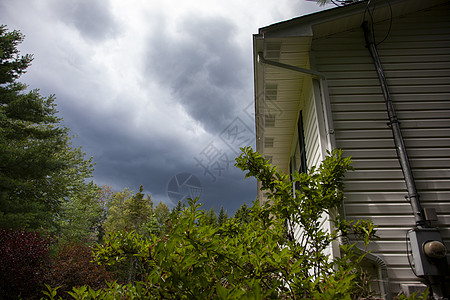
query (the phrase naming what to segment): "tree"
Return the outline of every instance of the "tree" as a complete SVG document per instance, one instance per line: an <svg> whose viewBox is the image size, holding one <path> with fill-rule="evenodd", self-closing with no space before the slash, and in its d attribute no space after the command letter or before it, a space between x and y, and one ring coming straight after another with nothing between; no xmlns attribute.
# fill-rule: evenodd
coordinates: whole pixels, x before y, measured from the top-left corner
<svg viewBox="0 0 450 300"><path fill-rule="evenodd" d="M149 194L145 199L144 196L143 191L143 187L141 184L139 192L135 194L127 188L115 194L112 200L108 205L108 215L104 224L105 232L124 231L136 231L142 234L148 232L157 231L158 227L158 223L153 211L153 203Z"/></svg>
<svg viewBox="0 0 450 300"><path fill-rule="evenodd" d="M224 212L224 209L222 205L217 219L217 223L219 227L223 225L224 223L228 218L228 214L225 210Z"/></svg>
<svg viewBox="0 0 450 300"><path fill-rule="evenodd" d="M99 202L102 209L102 214L100 218L99 225L100 225L97 229L98 233L97 237L100 242L105 234L105 231L104 224L106 220L108 212L108 207L109 203L114 199L115 193L110 186L106 185L104 185L98 190L98 194L97 197Z"/></svg>
<svg viewBox="0 0 450 300"><path fill-rule="evenodd" d="M177 219L173 221L169 234L161 237L156 235L145 238L135 232L117 233L108 236L106 242L95 249L96 261L105 264L115 264L130 255L139 259L144 269L142 279L134 284L115 286L99 292L101 298L118 290L128 295L138 295L143 298L174 299L178 298L221 299L354 299L368 296L362 269L359 265L365 254L355 250L355 244L341 244L341 257L333 260L324 251L332 242L342 236L359 236L366 246L374 235L374 225L369 221L348 222L341 218L336 218L337 229L329 232L321 227L320 218L323 214L339 208L343 199L343 176L350 168L350 159L343 158L340 151L333 152L323 162L319 168L310 170L307 174L294 173L292 183L288 176L278 171L250 148L244 148L243 153L237 160L236 166L247 172L246 176L256 176L270 200L261 206L256 199L251 208L249 223L239 223L233 218L227 220L218 228L207 224L208 213L203 210L197 200L188 199L189 206L183 205ZM286 239L286 222L303 232L299 240ZM80 291L80 298L93 292L86 288ZM292 187L295 182L301 183L298 190L293 191Z"/></svg>
<svg viewBox="0 0 450 300"><path fill-rule="evenodd" d="M105 208L100 198L103 190L91 182L83 192L63 201L61 206L61 210L57 218L57 223L60 229L62 238L75 242L86 242L91 243L99 241L103 235L103 231L102 227L105 217Z"/></svg>
<svg viewBox="0 0 450 300"><path fill-rule="evenodd" d="M23 41L24 37L21 33L15 30L9 32L5 26L1 24L0 29L0 210L0 227L15 227L28 226L34 228L45 227L55 229L55 216L60 212L61 204L65 199L69 199L89 188L86 179L90 178L93 170L92 159L85 160L84 155L80 148L73 148L68 134L70 130L61 125L61 120L57 115L55 96L42 97L37 89L26 92L27 86L17 81L31 63L32 59L31 55L20 56L17 46Z"/></svg>
<svg viewBox="0 0 450 300"><path fill-rule="evenodd" d="M203 219L204 224L206 225L210 225L214 227L217 227L217 216L213 207L210 207L212 208L208 211Z"/></svg>
<svg viewBox="0 0 450 300"><path fill-rule="evenodd" d="M154 207L153 211L156 218L159 230L160 233L165 232L167 229L167 220L169 219L170 215L170 210L166 203L160 202Z"/></svg>
<svg viewBox="0 0 450 300"><path fill-rule="evenodd" d="M139 191L135 194L127 188L115 194L112 200L108 205L108 215L104 224L104 228L106 233L106 240L109 235L122 234L126 234L129 232L136 232L145 237L158 232L160 228L155 214L153 208L153 203L150 195L145 196L143 193L143 187L141 184ZM119 274L123 281L130 282L138 278L142 266L136 257L132 255L128 255L121 263L116 266L115 272Z"/></svg>
<svg viewBox="0 0 450 300"><path fill-rule="evenodd" d="M176 206L172 208L171 212L170 213L170 219L177 219L177 218L179 215L182 209L182 204L181 200L179 201L178 201Z"/></svg>
<svg viewBox="0 0 450 300"><path fill-rule="evenodd" d="M244 224L246 224L250 222L251 220L251 209L248 208L246 203L245 203L235 212L234 216L233 216L237 223Z"/></svg>

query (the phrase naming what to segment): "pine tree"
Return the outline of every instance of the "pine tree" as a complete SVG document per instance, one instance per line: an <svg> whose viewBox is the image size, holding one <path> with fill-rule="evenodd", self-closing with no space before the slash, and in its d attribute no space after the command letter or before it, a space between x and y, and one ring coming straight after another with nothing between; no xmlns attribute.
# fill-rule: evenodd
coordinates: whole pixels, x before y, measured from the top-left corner
<svg viewBox="0 0 450 300"><path fill-rule="evenodd" d="M206 214L204 223L211 226L216 227L217 225L217 216L213 207L209 210L209 211L204 214Z"/></svg>
<svg viewBox="0 0 450 300"><path fill-rule="evenodd" d="M17 48L24 38L20 32L7 30L6 26L0 25L0 227L11 227L15 228L25 226L36 228L42 227L55 228L55 218L60 211L62 202L90 188L85 180L91 176L93 169L92 160L84 160L84 154L80 148L72 148L69 135L69 129L61 125L61 120L57 115L54 96L42 97L37 89L26 92L27 86L17 81L31 63L32 55L21 56Z"/></svg>
<svg viewBox="0 0 450 300"><path fill-rule="evenodd" d="M221 208L219 212L219 215L217 219L217 224L219 227L223 225L222 224L228 219L228 214L225 210L224 212L224 209L222 205Z"/></svg>
<svg viewBox="0 0 450 300"><path fill-rule="evenodd" d="M245 202L235 213L234 216L235 221L241 224L245 224L249 223L252 219L251 215L250 214L251 211L247 206Z"/></svg>
<svg viewBox="0 0 450 300"><path fill-rule="evenodd" d="M105 232L122 231L120 230L135 231L142 234L148 234L158 230L158 222L154 213L153 206L150 195L145 196L143 193L143 187L141 184L139 192L135 194L127 188L115 194L114 198L108 206L108 216L104 224Z"/></svg>

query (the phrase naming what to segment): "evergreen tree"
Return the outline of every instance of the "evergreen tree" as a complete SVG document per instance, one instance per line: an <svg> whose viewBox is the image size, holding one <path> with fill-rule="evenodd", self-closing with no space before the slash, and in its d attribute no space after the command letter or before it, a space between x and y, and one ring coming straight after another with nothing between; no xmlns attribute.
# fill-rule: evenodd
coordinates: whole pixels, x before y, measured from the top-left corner
<svg viewBox="0 0 450 300"><path fill-rule="evenodd" d="M143 187L141 184L139 192L135 194L127 188L115 194L114 198L108 206L108 216L104 224L105 231L109 232L125 230L128 231L137 231L138 233L145 234L151 233L158 230L158 223L153 208L153 203L150 195L145 196L143 193Z"/></svg>
<svg viewBox="0 0 450 300"><path fill-rule="evenodd" d="M205 213L206 214L203 223L204 221L205 225L210 225L214 227L217 227L217 219L218 219L214 209L213 206L210 210Z"/></svg>
<svg viewBox="0 0 450 300"><path fill-rule="evenodd" d="M224 209L222 205L221 208L219 212L219 215L217 219L217 224L219 227L223 225L222 224L228 219L228 214Z"/></svg>
<svg viewBox="0 0 450 300"><path fill-rule="evenodd" d="M164 203L163 202L159 202L154 208L154 212L157 222L160 233L166 231L167 227L166 223L168 218L170 217L170 210L168 206Z"/></svg>
<svg viewBox="0 0 450 300"><path fill-rule="evenodd" d="M248 208L245 202L235 213L234 215L234 219L235 219L237 223L243 224L247 224L248 223L252 220L251 213L251 209Z"/></svg>
<svg viewBox="0 0 450 300"><path fill-rule="evenodd" d="M170 213L170 218L172 219L176 219L182 210L182 205L181 201L178 201L177 205L174 207L173 208Z"/></svg>
<svg viewBox="0 0 450 300"><path fill-rule="evenodd" d="M11 227L15 228L26 226L33 228L45 227L56 229L55 219L61 210L61 204L69 199L79 196L91 187L85 180L91 176L93 169L92 160L84 160L84 154L80 148L74 149L71 144L68 134L69 130L61 125L61 120L57 115L54 96L42 97L37 89L26 92L27 86L17 81L31 63L32 55L21 56L17 48L24 38L20 32L7 30L6 26L0 25L0 227Z"/></svg>
<svg viewBox="0 0 450 300"><path fill-rule="evenodd" d="M103 235L102 228L102 224L104 220L104 209L99 199L100 190L95 184L91 183L88 190L73 197L67 201L63 201L61 211L58 215L57 222L60 228L62 237L73 242L96 242L100 240Z"/></svg>

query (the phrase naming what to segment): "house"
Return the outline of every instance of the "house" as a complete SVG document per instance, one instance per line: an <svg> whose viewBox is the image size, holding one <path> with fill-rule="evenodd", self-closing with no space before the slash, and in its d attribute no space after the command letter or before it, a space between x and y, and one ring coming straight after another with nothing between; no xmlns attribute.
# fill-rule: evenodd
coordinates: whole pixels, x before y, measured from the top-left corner
<svg viewBox="0 0 450 300"><path fill-rule="evenodd" d="M347 219L372 219L377 226L380 238L370 245L375 286L387 299L403 291L407 293L421 286L424 278L431 281L437 299L445 279L449 259L443 251L450 248L450 2L445 0L372 0L358 2L285 21L261 28L253 38L254 50L255 115L257 150L286 173L296 170L302 171L320 163L330 149L341 148L346 156L351 156L356 170L346 174L344 212ZM424 254L423 244L436 239L441 251L438 263ZM398 151L402 157L401 145L407 156L399 160ZM335 245L332 254L339 255ZM259 191L260 200L265 196Z"/></svg>

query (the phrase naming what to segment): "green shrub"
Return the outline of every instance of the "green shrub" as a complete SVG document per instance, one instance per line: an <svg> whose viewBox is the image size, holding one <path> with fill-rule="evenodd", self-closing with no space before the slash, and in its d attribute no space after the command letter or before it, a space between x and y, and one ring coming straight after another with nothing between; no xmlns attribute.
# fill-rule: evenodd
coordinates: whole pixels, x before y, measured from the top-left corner
<svg viewBox="0 0 450 300"><path fill-rule="evenodd" d="M132 256L138 261L142 280L128 285L112 284L109 288L96 291L85 286L72 292L76 299L108 299L112 294L121 292L124 299L140 298L179 299L197 298L202 299L349 299L368 296L359 265L365 254L354 250L354 244L342 244L341 257L332 261L324 250L342 234L359 236L367 244L374 235L374 225L370 222L347 222L337 216L336 229L329 232L322 228L321 216L338 211L343 199L343 176L350 168L350 159L343 158L340 151L333 152L317 169L313 169L307 174L293 174L293 181L299 183L296 191L292 190L293 183L288 177L269 165L260 155L245 147L243 153L237 160L237 166L246 171L248 176L255 176L261 183L270 200L261 205L255 201L249 212L251 218L244 223L231 218L218 228L207 223L208 213L203 210L197 200L189 200L189 205L183 207L178 216L169 221L170 226L167 235L147 238L134 232L112 232L103 243L95 249L95 258L100 264L113 265ZM295 228L299 229L301 234L297 239L289 238Z"/></svg>

